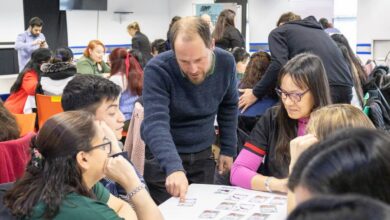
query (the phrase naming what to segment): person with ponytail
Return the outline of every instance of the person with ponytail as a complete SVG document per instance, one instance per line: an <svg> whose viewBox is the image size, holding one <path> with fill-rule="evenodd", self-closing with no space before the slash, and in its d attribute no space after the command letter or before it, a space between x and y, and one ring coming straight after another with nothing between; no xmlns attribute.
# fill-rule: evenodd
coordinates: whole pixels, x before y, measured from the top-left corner
<svg viewBox="0 0 390 220"><path fill-rule="evenodd" d="M140 65L134 56L125 49L121 48L117 48L112 51L109 58L111 65L111 69L110 80L121 87L121 95L119 105L120 111L124 114L125 118L125 124L124 129L127 130L134 106L135 102L139 97L142 93L143 83L143 71Z"/></svg>
<svg viewBox="0 0 390 220"><path fill-rule="evenodd" d="M16 182L12 188L7 191L4 197L4 203L14 216L20 219L105 219L152 219L159 220L163 217L143 185L138 178L133 168L127 160L121 156L113 158L108 156L112 150L113 141L107 132L109 131L105 122L95 119L92 113L85 111L70 111L58 114L48 119L37 135L31 142L31 159L27 166L24 176ZM126 201L117 198L108 192L99 181L105 176L119 183L127 192Z"/></svg>
<svg viewBox="0 0 390 220"><path fill-rule="evenodd" d="M29 101L34 102L30 99L35 96L38 83L39 84L42 73L40 69L41 65L48 62L51 58L51 53L49 49L45 48L39 48L33 52L30 60L22 71L18 76L15 82L12 86L10 92L11 94L6 101L4 105L9 111L16 114L31 113L33 105L32 106Z"/></svg>

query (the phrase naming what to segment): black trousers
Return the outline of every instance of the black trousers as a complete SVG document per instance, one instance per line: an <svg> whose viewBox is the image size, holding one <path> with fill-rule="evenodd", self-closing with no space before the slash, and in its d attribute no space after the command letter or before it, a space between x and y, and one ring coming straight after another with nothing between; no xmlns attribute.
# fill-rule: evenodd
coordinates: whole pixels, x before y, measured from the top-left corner
<svg viewBox="0 0 390 220"><path fill-rule="evenodd" d="M350 104L352 99L352 87L344 86L330 86L330 90L332 101L333 104L342 103L346 104Z"/></svg>
<svg viewBox="0 0 390 220"><path fill-rule="evenodd" d="M215 168L216 164L210 146L207 149L200 152L195 153L183 154L179 154L183 164L189 184L194 183L198 183L213 184L214 180L214 176ZM171 197L171 196L166 190L165 184L166 176L165 172L161 169L159 164L157 160L150 152L148 148L146 148L146 154L144 172L144 178L149 189L150 194L153 199L156 203L158 205L162 203Z"/></svg>

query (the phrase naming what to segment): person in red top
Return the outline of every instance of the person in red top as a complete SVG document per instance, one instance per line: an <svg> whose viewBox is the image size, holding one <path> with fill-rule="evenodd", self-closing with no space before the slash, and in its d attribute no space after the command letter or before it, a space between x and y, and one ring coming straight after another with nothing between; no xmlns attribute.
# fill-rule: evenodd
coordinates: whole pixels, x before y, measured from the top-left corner
<svg viewBox="0 0 390 220"><path fill-rule="evenodd" d="M51 57L51 53L49 49L45 48L40 48L33 52L30 60L22 71L17 78L15 82L11 88L11 94L6 101L4 105L10 112L18 114L29 113L31 112L31 108L25 110L25 106L29 96L34 96L36 92L37 86L39 82L41 73L40 66L44 63L48 62Z"/></svg>

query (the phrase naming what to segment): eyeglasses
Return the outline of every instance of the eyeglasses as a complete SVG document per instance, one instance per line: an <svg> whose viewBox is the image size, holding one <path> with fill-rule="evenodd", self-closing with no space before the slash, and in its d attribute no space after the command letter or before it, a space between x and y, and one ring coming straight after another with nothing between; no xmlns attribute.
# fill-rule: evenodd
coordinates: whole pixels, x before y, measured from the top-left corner
<svg viewBox="0 0 390 220"><path fill-rule="evenodd" d="M93 146L87 151L91 151L95 149L100 148L105 151L108 153L106 154L110 154L112 149L112 144L110 140L107 138L105 136L103 140L105 143L99 145Z"/></svg>
<svg viewBox="0 0 390 220"><path fill-rule="evenodd" d="M306 91L305 91L301 93L289 93L282 90L278 88L275 89L275 90L277 94L281 99L286 100L288 96L289 97L291 101L295 102L293 103L300 102L302 98L309 90L308 88Z"/></svg>

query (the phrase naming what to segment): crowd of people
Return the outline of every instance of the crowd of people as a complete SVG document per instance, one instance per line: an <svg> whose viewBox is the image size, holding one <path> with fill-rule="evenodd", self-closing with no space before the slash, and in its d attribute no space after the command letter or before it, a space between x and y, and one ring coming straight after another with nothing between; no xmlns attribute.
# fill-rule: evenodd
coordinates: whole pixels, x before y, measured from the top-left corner
<svg viewBox="0 0 390 220"><path fill-rule="evenodd" d="M20 139L20 131L13 115L36 112L35 95L60 96L63 112L50 117L30 139L29 160L23 176L8 186L0 205L6 207L9 215L25 219L163 219L157 206L173 196L185 201L189 184L198 183L213 184L225 176L227 184L253 190L282 193L288 196L289 219L387 219L390 215L390 137L387 132L376 128L364 111L364 85L369 81L362 64L352 50L346 38L325 19L318 21L312 16L305 18L291 12L281 15L269 37L269 53L263 50L249 54L245 47L245 39L235 25L235 11L227 9L221 12L214 25L209 15L172 18L166 39L156 39L151 43L136 21L128 25L127 30L132 39L132 49L115 48L105 61L106 47L100 40L91 40L76 63L72 51L66 47L50 50L42 31L43 21L36 17L31 19L27 30L18 36L15 47L18 51L20 72L11 89L9 98L0 104L0 143ZM141 156L145 161L141 172L132 162L127 148L123 146L123 131L129 131L136 103L143 105L143 122L135 133L142 139L145 153ZM212 149L217 134L219 153L215 154Z"/></svg>

